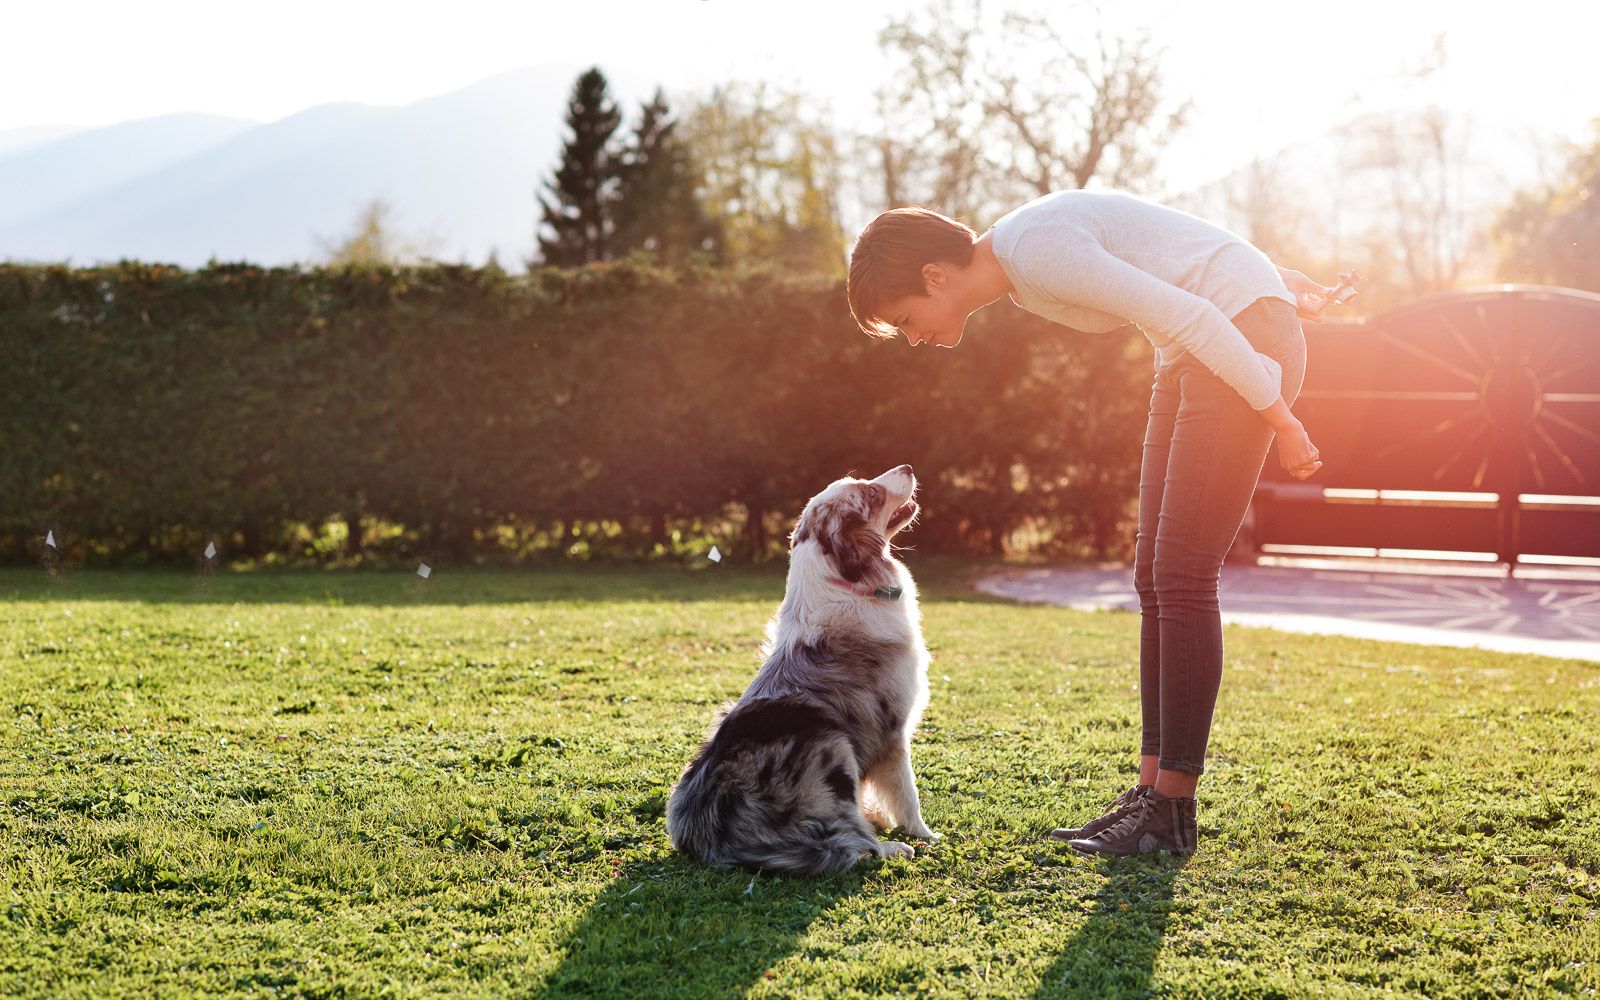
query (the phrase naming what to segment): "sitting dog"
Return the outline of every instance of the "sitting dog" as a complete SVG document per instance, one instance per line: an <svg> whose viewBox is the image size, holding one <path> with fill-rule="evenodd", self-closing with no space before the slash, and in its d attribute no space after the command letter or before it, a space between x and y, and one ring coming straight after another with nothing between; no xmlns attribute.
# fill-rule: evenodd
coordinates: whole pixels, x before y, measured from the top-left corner
<svg viewBox="0 0 1600 1000"><path fill-rule="evenodd" d="M667 831L676 849L712 865L812 874L846 871L863 857L913 856L907 843L878 840L874 830L901 826L912 838L937 839L923 820L910 757L910 739L928 700L927 664L914 583L906 568L890 554L889 541L917 517L916 480L909 465L901 465L872 480L839 479L807 503L790 537L791 559L783 602L767 626L763 665L743 695L723 713L672 789L666 808Z"/></svg>

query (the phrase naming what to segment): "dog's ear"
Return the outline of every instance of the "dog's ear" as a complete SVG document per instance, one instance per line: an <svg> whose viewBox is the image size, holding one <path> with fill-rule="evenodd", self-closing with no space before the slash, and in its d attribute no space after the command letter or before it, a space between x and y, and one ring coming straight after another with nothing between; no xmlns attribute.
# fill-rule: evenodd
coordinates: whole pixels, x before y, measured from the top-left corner
<svg viewBox="0 0 1600 1000"><path fill-rule="evenodd" d="M833 532L824 534L821 539L821 545L832 559L841 577L850 583L875 582L887 579L886 562L883 552L886 542L882 534L870 525L865 514L858 510L851 508L839 512Z"/></svg>
<svg viewBox="0 0 1600 1000"><path fill-rule="evenodd" d="M869 521L867 508L859 498L846 496L807 505L790 537L790 550L807 540L814 541L833 564L840 577L851 583L891 581L893 574L885 556L886 539Z"/></svg>
<svg viewBox="0 0 1600 1000"><path fill-rule="evenodd" d="M789 548L792 552L797 545L817 535L813 523L814 517L811 505L809 503L803 511L789 537Z"/></svg>

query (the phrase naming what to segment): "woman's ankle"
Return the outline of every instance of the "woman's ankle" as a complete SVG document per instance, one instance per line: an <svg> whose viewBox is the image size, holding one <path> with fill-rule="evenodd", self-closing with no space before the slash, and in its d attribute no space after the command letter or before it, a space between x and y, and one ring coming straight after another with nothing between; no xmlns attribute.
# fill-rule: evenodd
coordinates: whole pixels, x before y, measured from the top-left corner
<svg viewBox="0 0 1600 1000"><path fill-rule="evenodd" d="M1142 786L1154 786L1157 780L1159 756L1158 754L1145 755L1141 754L1140 759L1138 784Z"/></svg>
<svg viewBox="0 0 1600 1000"><path fill-rule="evenodd" d="M1163 769L1158 769L1154 783L1155 791L1164 797L1175 798L1194 798L1198 781L1199 775L1186 772Z"/></svg>

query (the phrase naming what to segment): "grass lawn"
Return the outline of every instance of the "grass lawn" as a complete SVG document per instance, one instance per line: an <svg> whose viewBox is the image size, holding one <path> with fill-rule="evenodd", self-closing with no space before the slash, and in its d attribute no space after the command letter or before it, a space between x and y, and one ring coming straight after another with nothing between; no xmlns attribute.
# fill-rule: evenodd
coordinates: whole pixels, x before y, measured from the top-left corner
<svg viewBox="0 0 1600 1000"><path fill-rule="evenodd" d="M933 697L914 752L927 820L945 839L923 855L821 880L708 870L674 856L663 831L663 799L719 703L738 694L756 669L762 627L782 595L781 575L732 567L438 573L426 583L406 574L296 572L222 575L204 591L183 574L80 572L52 583L39 571L0 571L0 993L41 996L262 995L876 996L1519 996L1600 992L1600 665L1571 661L1234 629L1201 796L1201 851L1191 860L1091 861L1041 837L1051 827L1091 818L1132 777L1137 743L1136 618L994 602L962 588L963 565L926 564L921 573Z"/></svg>

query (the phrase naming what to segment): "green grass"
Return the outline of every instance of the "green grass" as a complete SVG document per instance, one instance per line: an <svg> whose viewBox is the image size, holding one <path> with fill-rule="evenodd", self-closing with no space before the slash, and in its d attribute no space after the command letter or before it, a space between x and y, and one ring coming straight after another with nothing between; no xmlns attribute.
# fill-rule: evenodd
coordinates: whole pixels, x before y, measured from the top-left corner
<svg viewBox="0 0 1600 1000"><path fill-rule="evenodd" d="M923 855L821 880L706 870L672 854L663 831L663 798L719 703L739 693L757 666L762 627L781 595L781 576L735 568L448 573L435 576L301 572L223 575L202 592L192 577L154 573L0 573L0 944L0 992L41 996L238 995L931 996L1525 996L1600 990L1600 807L1596 803L1600 669L1596 664L1234 629L1201 800L1201 851L1191 860L1093 861L1040 838L1050 827L1090 818L1130 780L1137 743L1136 618L987 601L960 586L968 566L922 567L933 698L914 750L927 819L946 839Z"/></svg>

